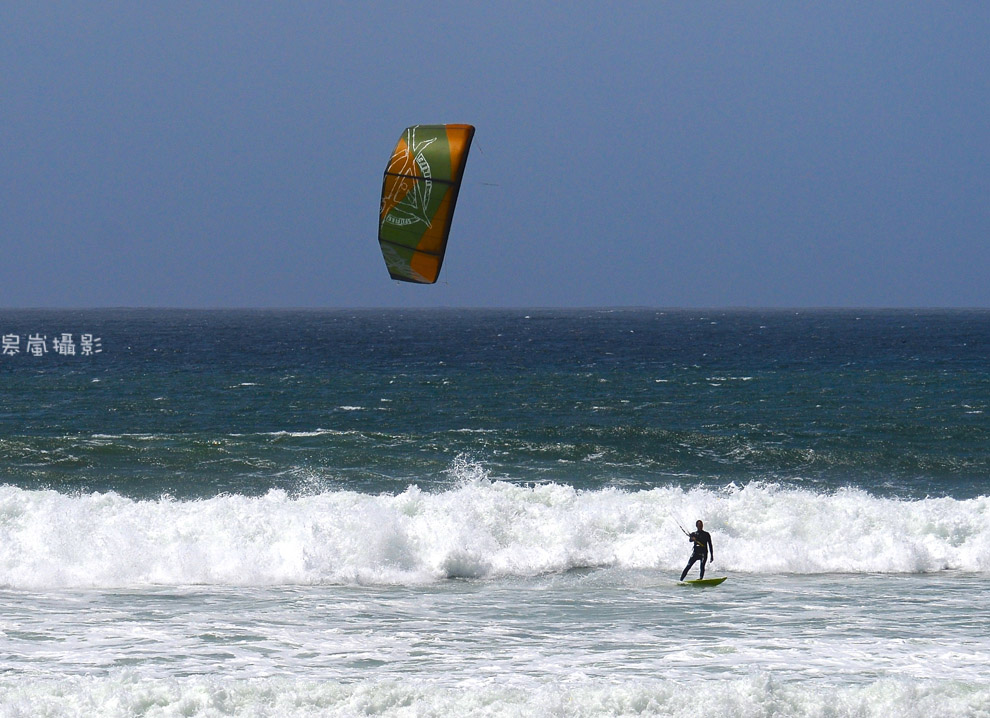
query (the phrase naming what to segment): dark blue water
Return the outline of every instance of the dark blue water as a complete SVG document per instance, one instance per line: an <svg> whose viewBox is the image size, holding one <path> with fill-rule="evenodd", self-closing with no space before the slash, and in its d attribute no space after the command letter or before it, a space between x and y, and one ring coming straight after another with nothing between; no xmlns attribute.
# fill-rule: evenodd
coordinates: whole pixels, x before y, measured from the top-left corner
<svg viewBox="0 0 990 718"><path fill-rule="evenodd" d="M402 492L410 483L430 491L448 487L454 462L464 458L485 466L491 477L517 483L556 482L582 489L718 486L762 481L822 490L856 486L878 496L966 498L986 494L990 467L990 311L668 311L628 310L207 311L121 310L0 312L0 334L20 336L20 353L0 357L0 483L70 492L109 491L135 498L196 498L226 493L260 495L275 487L298 493L346 488L362 492ZM58 356L50 342L63 334L95 336L103 351L89 356ZM24 350L28 335L47 336L49 353L33 357Z"/></svg>

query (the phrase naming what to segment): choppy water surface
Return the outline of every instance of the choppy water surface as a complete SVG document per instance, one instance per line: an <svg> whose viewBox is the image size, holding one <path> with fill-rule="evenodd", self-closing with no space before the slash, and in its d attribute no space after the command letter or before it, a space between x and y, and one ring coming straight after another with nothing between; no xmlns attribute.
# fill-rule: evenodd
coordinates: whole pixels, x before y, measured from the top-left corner
<svg viewBox="0 0 990 718"><path fill-rule="evenodd" d="M990 572L989 312L674 312L628 310L555 312L0 312L4 335L98 336L102 352L89 355L0 355L0 715L727 715L984 715L990 707L987 577ZM714 590L675 584L690 549L681 530L700 517L713 534L716 556L708 574L730 577Z"/></svg>

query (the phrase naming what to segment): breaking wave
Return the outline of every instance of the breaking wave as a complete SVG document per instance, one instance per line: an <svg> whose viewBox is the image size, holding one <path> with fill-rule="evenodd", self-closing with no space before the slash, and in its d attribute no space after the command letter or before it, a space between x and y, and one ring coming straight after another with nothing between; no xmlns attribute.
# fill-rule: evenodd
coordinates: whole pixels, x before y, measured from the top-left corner
<svg viewBox="0 0 990 718"><path fill-rule="evenodd" d="M877 497L856 488L826 493L756 483L719 489L665 487L636 492L617 489L582 491L559 483L525 486L476 475L435 494L411 486L399 495L333 491L296 496L275 489L260 497L224 495L202 500L137 500L110 493L70 494L0 485L0 586L9 588L116 587L154 585L421 584L451 578L525 577L580 568L650 569L677 572L690 551L679 525L688 528L700 517L713 536L716 570L765 574L788 573L918 573L946 570L990 572L990 498L901 500Z"/></svg>

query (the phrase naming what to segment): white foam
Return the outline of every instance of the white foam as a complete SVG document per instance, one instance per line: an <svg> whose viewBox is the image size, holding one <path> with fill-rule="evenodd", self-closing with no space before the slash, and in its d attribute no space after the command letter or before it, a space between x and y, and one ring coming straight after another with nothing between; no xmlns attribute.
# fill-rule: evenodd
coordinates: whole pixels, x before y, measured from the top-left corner
<svg viewBox="0 0 990 718"><path fill-rule="evenodd" d="M359 435L362 433L355 430L345 430L323 429L318 429L307 431L287 431L283 430L271 432L266 432L259 434L262 436L268 436L280 438L286 437L297 438L306 438L322 436L336 436ZM242 434L232 434L232 436L250 436Z"/></svg>
<svg viewBox="0 0 990 718"><path fill-rule="evenodd" d="M429 494L413 486L396 496L330 490L295 497L277 489L262 497L224 496L194 501L171 500L137 501L108 492L73 495L0 486L0 586L19 588L212 584L221 585L263 585L335 583L418 584L454 577L529 576L586 567L679 570L690 549L676 521L689 528L700 517L713 535L717 570L769 573L927 572L949 569L990 572L990 498L963 500L947 498L908 501L880 498L852 489L829 494L757 484L720 490L665 488L634 492L612 489L586 492L558 484L527 486L488 480L476 465L454 463L449 490Z"/></svg>
<svg viewBox="0 0 990 718"><path fill-rule="evenodd" d="M673 718L771 716L853 718L884 717L918 718L984 716L990 700L990 688L985 683L913 682L886 680L859 686L833 686L823 683L779 683L767 676L687 684L662 680L611 685L580 680L519 686L492 681L475 681L453 686L420 681L401 682L368 680L344 683L333 681L294 681L290 679L241 680L205 677L150 679L126 672L106 677L70 677L58 679L31 680L7 678L0 680L0 714L7 716L59 716L98 715L104 718L183 715L192 717L242 715L287 718L298 716L373 716L395 718L417 715L497 718L501 716L579 716L587 718L627 716L669 716Z"/></svg>

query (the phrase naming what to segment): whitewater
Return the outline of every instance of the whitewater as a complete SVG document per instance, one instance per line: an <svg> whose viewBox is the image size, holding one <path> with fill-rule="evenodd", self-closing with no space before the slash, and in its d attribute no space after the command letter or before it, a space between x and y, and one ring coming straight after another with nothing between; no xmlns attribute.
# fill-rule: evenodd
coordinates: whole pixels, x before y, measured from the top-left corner
<svg viewBox="0 0 990 718"><path fill-rule="evenodd" d="M665 487L633 493L617 489L583 491L557 484L521 486L499 481L477 480L441 493L426 493L412 485L399 495L372 495L343 491L297 496L276 489L260 497L220 496L204 500L133 500L114 494L73 495L0 486L0 586L22 589L206 585L243 586L346 584L417 585L445 579L529 577L578 569L617 568L672 573L684 563L683 529L700 516L715 534L719 570L758 575L795 574L990 572L990 498L902 500L872 497L857 488L826 494L759 484L715 490Z"/></svg>
<svg viewBox="0 0 990 718"><path fill-rule="evenodd" d="M990 696L990 632L986 627L990 513L986 498L897 500L846 488L827 494L763 483L722 489L582 490L555 484L523 486L478 477L475 465L461 484L433 494L412 486L393 496L340 491L185 499L136 500L112 494L65 494L0 487L0 608L4 614L0 709L2 715L461 715L688 716L702 711L730 716L980 715ZM717 590L680 587L675 580L687 554L680 525L703 515L717 551L709 573L731 577Z"/></svg>

